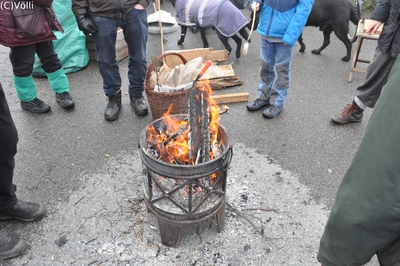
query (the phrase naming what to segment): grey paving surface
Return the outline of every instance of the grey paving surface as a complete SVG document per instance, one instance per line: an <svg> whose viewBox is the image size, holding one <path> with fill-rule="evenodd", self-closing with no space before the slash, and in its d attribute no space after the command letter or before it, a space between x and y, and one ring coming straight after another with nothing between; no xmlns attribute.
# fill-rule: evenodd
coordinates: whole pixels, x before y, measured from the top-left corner
<svg viewBox="0 0 400 266"><path fill-rule="evenodd" d="M143 206L141 166L137 145L140 132L152 121L150 116L143 118L135 116L129 103L128 90L123 88L123 105L120 119L112 124L102 118L106 102L102 89L102 83L95 62L91 62L84 70L68 75L72 94L76 102L76 109L67 113L57 105L46 79L36 78L39 97L52 106L52 112L42 115L34 115L21 110L12 82L12 74L7 48L0 47L0 76L20 137L16 160L15 181L20 199L44 202L48 208L48 214L43 220L33 223L9 221L0 223L3 228L16 231L31 245L24 255L12 260L0 261L0 265L314 265L320 237L338 186L360 142L372 110L367 110L363 123L340 126L333 125L329 118L352 99L356 85L363 81L365 74L354 74L353 83L346 82L351 64L340 60L345 53L344 45L332 34L332 44L318 56L311 54L311 49L318 48L322 41L322 33L316 28L306 28L303 35L307 48L304 54L298 52L299 47L297 43L293 59L292 84L284 111L274 120L265 120L260 112L250 113L246 111L246 103L229 104L230 112L220 120L227 130L235 154L228 173L227 201L229 205L224 231L218 235L214 225L186 229L178 249L161 246L156 220ZM251 99L256 98L259 66L259 36L254 32L248 54L236 60L232 55L229 60L236 74L243 79L244 85L215 93L250 92ZM199 47L200 37L189 33L183 47L176 46L179 30L165 35L165 50L188 49ZM161 53L160 35L150 33L148 45L148 61ZM208 35L211 46L216 50L224 48L211 30ZM376 43L366 42L362 53L371 58ZM127 73L127 59L120 62L121 73ZM163 3L163 9L172 12L171 6ZM127 77L123 75L124 88L127 88Z"/></svg>

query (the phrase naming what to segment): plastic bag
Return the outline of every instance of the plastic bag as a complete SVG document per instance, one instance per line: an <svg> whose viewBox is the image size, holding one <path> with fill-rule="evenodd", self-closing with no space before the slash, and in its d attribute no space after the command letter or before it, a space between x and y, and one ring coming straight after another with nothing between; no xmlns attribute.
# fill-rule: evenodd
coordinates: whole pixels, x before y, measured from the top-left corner
<svg viewBox="0 0 400 266"><path fill-rule="evenodd" d="M74 15L71 8L72 2L71 0L55 0L52 6L57 17L64 30L64 34L57 31L53 31L57 38L57 39L53 41L55 51L60 59L65 73L70 73L78 71L83 68L86 67L90 60L89 53L86 46L86 36L79 29ZM36 54L33 72L33 76L47 76L41 66L39 59Z"/></svg>

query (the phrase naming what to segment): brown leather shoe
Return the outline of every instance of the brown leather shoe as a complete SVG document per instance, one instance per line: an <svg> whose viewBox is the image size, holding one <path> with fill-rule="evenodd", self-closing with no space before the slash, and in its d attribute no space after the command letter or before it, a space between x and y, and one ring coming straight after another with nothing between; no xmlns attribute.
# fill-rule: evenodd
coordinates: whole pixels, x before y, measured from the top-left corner
<svg viewBox="0 0 400 266"><path fill-rule="evenodd" d="M346 105L339 114L332 116L331 115L331 119L334 123L341 124L345 124L351 122L358 122L362 121L363 115L364 110L359 107L355 102L354 99L350 104Z"/></svg>

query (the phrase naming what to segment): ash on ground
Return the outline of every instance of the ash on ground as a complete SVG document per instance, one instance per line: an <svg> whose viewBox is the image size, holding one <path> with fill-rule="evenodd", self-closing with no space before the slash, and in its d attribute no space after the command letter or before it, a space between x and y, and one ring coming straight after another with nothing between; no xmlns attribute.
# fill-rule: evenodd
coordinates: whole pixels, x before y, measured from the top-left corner
<svg viewBox="0 0 400 266"><path fill-rule="evenodd" d="M32 245L24 255L8 262L15 265L172 265L316 265L316 255L321 235L328 216L328 210L325 205L317 203L310 195L306 186L301 184L296 176L284 170L266 156L249 149L242 144L233 144L233 158L228 171L226 205L226 218L223 232L217 233L215 220L185 227L178 249L161 245L156 218L145 208L143 188L142 164L138 153L111 155L107 165L95 173L82 173L82 189L70 193L70 197L61 204L48 210L47 216L36 224L38 233L27 240Z"/></svg>

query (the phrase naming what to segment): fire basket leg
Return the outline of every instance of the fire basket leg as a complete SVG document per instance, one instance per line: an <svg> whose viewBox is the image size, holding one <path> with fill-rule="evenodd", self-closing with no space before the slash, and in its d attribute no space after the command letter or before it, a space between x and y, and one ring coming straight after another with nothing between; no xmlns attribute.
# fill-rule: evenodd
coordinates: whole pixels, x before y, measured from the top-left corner
<svg viewBox="0 0 400 266"><path fill-rule="evenodd" d="M172 247L177 248L181 239L182 230L183 226L179 224L172 223L159 218L157 218L161 237L161 241L163 245L170 247Z"/></svg>
<svg viewBox="0 0 400 266"><path fill-rule="evenodd" d="M222 204L221 202L221 207L219 209L216 213L216 220L218 233L221 233L223 230L225 222L225 199L224 197Z"/></svg>

